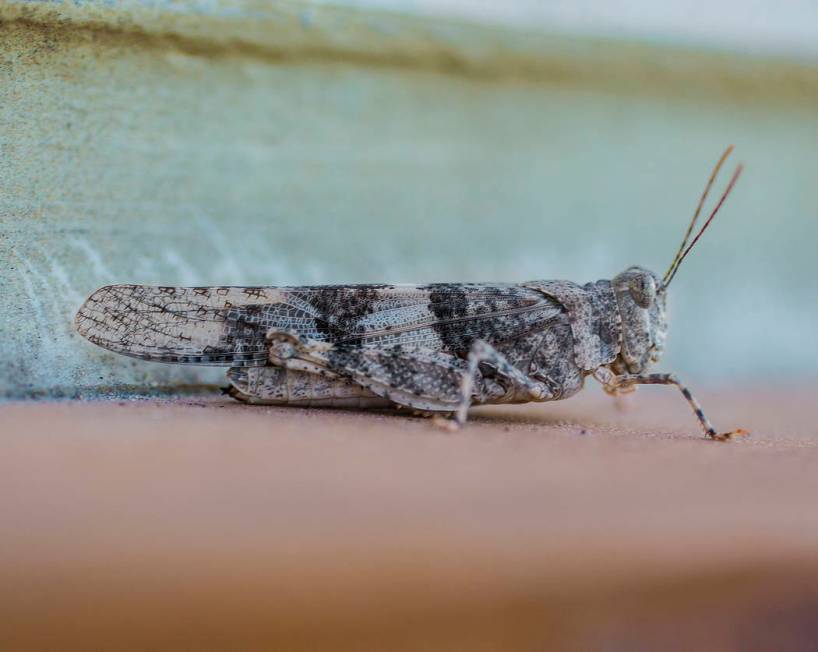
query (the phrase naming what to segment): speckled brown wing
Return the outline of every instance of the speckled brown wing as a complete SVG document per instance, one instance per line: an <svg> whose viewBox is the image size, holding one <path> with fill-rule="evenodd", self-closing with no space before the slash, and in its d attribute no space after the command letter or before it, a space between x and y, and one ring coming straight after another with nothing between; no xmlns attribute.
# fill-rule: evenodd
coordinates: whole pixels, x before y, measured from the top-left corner
<svg viewBox="0 0 818 652"><path fill-rule="evenodd" d="M93 343L115 352L143 359L175 363L240 366L264 365L267 361L266 335L270 329L289 330L314 340L354 346L420 348L458 353L467 351L474 338L494 342L508 341L542 327L564 310L557 301L534 290L514 285L460 284L433 284L429 285L369 285L285 287L159 287L135 285L111 285L94 292L75 317L78 331Z"/></svg>
<svg viewBox="0 0 818 652"><path fill-rule="evenodd" d="M160 287L136 285L115 285L104 287L93 293L81 307L75 319L77 330L91 342L114 352L143 359L163 362L220 365L263 365L266 360L264 337L255 326L242 324L240 315L260 304L271 304L281 300L281 294L274 288L206 287ZM233 325L228 331L227 324L232 321Z"/></svg>

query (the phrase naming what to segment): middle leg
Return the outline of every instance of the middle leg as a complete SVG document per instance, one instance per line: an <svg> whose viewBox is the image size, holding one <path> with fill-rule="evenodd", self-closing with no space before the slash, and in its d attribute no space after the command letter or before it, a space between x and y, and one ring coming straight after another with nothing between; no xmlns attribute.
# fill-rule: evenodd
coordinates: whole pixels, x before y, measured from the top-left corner
<svg viewBox="0 0 818 652"><path fill-rule="evenodd" d="M494 370L495 376L505 388L504 400L508 402L545 401L553 396L553 392L545 383L534 380L509 362L504 355L483 340L475 340L472 345L467 359L468 365L467 369L461 380L460 402L455 415L455 420L458 425L464 424L467 418L468 409L472 403L473 385L481 377L480 364L487 364Z"/></svg>

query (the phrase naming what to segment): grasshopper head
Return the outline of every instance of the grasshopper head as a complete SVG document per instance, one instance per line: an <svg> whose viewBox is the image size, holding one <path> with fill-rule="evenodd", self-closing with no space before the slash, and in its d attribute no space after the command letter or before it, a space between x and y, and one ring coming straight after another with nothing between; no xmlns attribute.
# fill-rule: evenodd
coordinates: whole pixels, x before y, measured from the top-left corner
<svg viewBox="0 0 818 652"><path fill-rule="evenodd" d="M666 291L657 275L646 269L634 266L627 269L613 279L612 283L622 321L622 338L620 354L614 364L615 370L619 373L640 373L659 360L663 352L667 331L666 300Z"/></svg>
<svg viewBox="0 0 818 652"><path fill-rule="evenodd" d="M612 282L622 321L622 339L620 352L612 366L616 373L640 373L659 360L663 352L667 331L666 301L667 289L675 276L681 264L710 225L738 179L743 169L742 165L737 166L725 190L707 220L691 241L691 236L709 192L721 167L733 149L732 145L725 150L712 172L681 244L669 268L661 280L653 272L639 267L631 267L614 278Z"/></svg>

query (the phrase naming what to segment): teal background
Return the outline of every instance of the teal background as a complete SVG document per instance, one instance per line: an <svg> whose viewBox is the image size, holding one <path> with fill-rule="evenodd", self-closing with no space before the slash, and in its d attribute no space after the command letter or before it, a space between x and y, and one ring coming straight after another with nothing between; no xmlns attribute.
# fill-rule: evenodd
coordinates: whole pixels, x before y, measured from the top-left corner
<svg viewBox="0 0 818 652"><path fill-rule="evenodd" d="M118 387L178 387L185 383L219 382L220 371L163 366L122 358L93 347L73 333L72 317L84 298L100 285L124 282L172 285L472 281L521 281L539 278L606 279L635 263L663 273L673 256L714 162L728 143L737 145L733 161L746 163L745 173L718 218L676 278L670 294L671 325L664 370L677 372L692 383L751 385L798 383L817 377L818 93L814 67L775 60L727 59L625 44L540 40L549 47L532 59L506 58L516 33L497 32L497 71L483 76L477 56L471 69L328 54L320 57L268 58L253 51L190 52L171 41L145 42L124 35L50 34L25 26L6 35L0 92L0 288L0 394L8 396L105 392ZM487 32L449 25L452 53L468 44L494 43ZM401 37L402 18L386 18L378 38ZM328 22L324 35L343 28Z"/></svg>

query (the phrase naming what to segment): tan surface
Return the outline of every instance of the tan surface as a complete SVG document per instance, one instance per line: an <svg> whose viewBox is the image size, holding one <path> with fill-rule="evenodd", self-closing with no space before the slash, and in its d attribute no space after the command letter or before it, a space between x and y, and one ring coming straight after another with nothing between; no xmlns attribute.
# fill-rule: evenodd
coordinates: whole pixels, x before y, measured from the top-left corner
<svg viewBox="0 0 818 652"><path fill-rule="evenodd" d="M776 396L750 392L702 395L718 427L746 426L755 432L750 439L729 445L702 442L680 398L660 389L641 391L628 412L619 412L596 390L563 404L477 411L465 431L449 435L421 419L344 412L248 407L214 397L154 401L5 405L0 412L0 647L130 647L136 649L544 649L690 649L808 649L818 635L814 622L818 607L818 423L815 391Z"/></svg>

